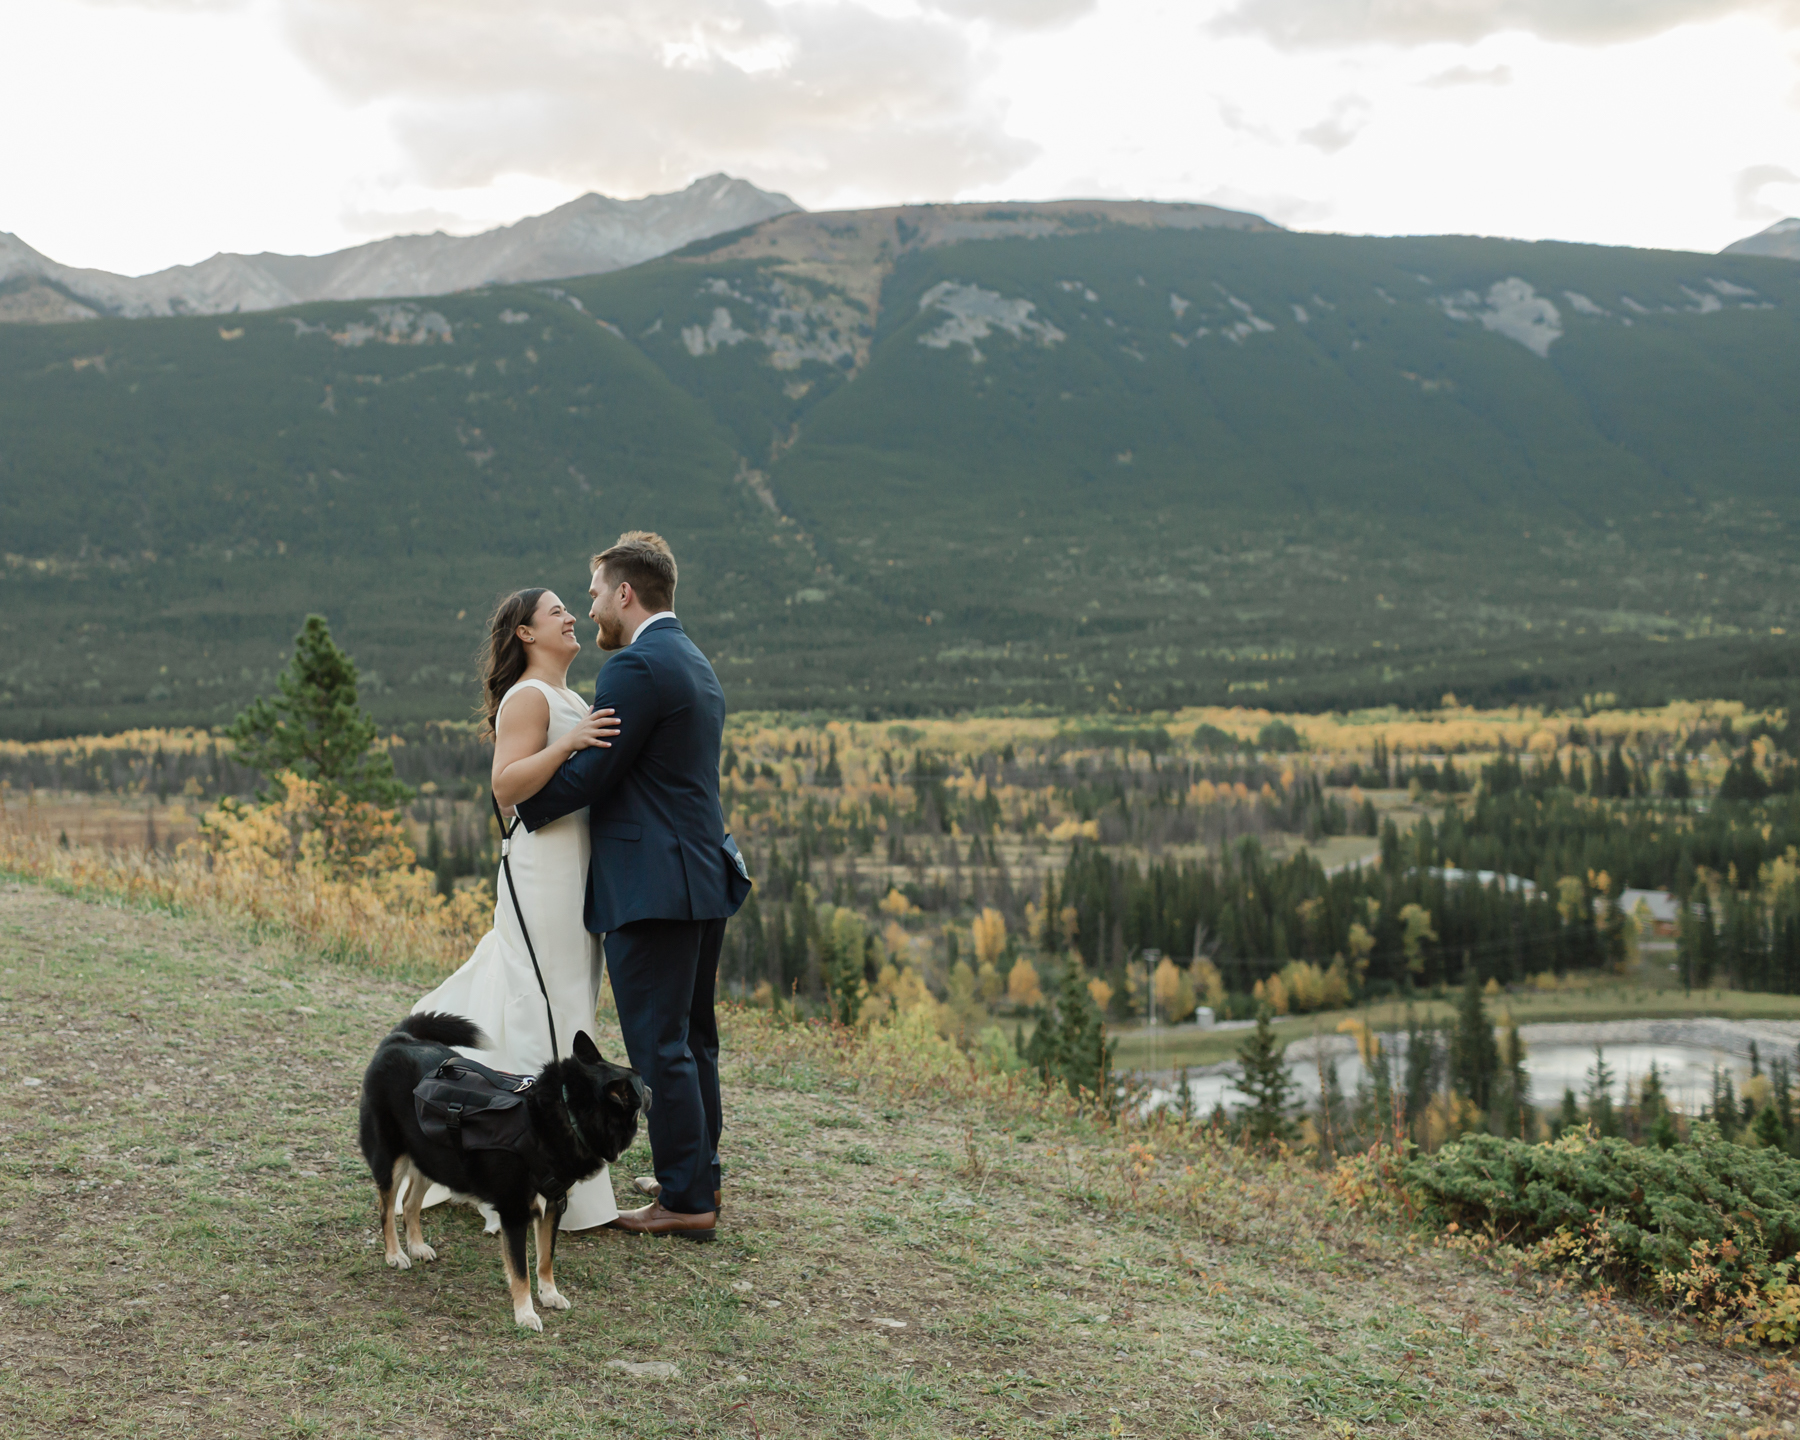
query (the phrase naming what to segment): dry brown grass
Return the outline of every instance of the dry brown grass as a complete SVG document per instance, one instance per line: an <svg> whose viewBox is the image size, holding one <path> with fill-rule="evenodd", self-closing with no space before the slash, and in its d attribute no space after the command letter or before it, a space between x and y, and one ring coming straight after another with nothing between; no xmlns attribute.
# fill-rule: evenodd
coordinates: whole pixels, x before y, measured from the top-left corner
<svg viewBox="0 0 1800 1440"><path fill-rule="evenodd" d="M66 844L31 811L15 804L0 814L0 869L79 896L108 899L242 924L257 933L281 937L313 953L416 975L442 974L460 964L491 920L491 894L485 890L460 892L448 902L432 893L429 875L402 866L385 866L371 873L346 872L309 856L278 853L288 840L280 815L259 811L220 832L206 845L193 840L172 850L150 850L142 845Z"/></svg>

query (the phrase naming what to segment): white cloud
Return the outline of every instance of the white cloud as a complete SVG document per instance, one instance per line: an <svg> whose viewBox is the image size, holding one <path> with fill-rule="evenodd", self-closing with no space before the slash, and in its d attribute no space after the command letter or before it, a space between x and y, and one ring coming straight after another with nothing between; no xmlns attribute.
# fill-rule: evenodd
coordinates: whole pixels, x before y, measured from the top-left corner
<svg viewBox="0 0 1800 1440"><path fill-rule="evenodd" d="M1504 65L1496 65L1486 68L1478 68L1465 65L1456 65L1433 75L1421 83L1431 88L1447 88L1470 85L1486 85L1503 86L1511 83L1513 76L1511 67Z"/></svg>
<svg viewBox="0 0 1800 1440"><path fill-rule="evenodd" d="M1061 26L1094 10L1096 0L934 0L931 8L960 19L984 20L997 26L1019 29L1043 29Z"/></svg>
<svg viewBox="0 0 1800 1440"><path fill-rule="evenodd" d="M508 172L528 172L614 193L640 193L677 186L697 174L720 170L746 175L767 187L805 191L810 204L866 196L935 196L1004 177L1029 158L1033 147L1005 130L1003 106L981 92L987 56L968 25L932 11L887 15L854 3L771 4L763 0L520 0L501 7L474 0L282 0L287 29L299 53L348 100L386 107L399 140L425 183L443 187L481 186ZM1023 5L970 0L958 10L1009 24ZM1067 0L1049 13L1066 20L1087 6Z"/></svg>
<svg viewBox="0 0 1800 1440"><path fill-rule="evenodd" d="M1800 207L1799 0L991 0L140 0L35 0L12 7L0 74L0 225L59 260L137 273L227 250L323 251L399 230L476 231L549 209L591 188L620 197L669 190L721 169L819 208L924 199L1012 199L1085 195L1193 200L1256 211L1288 226L1379 233L1455 232L1713 249Z"/></svg>
<svg viewBox="0 0 1800 1440"><path fill-rule="evenodd" d="M1763 164L1746 167L1737 174L1734 188L1738 215L1747 220L1767 220L1783 217L1800 207L1800 176L1781 166ZM1786 205L1771 205L1763 199L1764 191L1772 187L1783 187L1787 189Z"/></svg>
<svg viewBox="0 0 1800 1440"><path fill-rule="evenodd" d="M1413 46L1444 42L1467 44L1504 32L1523 32L1554 41L1598 45L1644 39L1683 25L1704 23L1751 11L1774 12L1792 9L1784 0L1241 0L1214 21L1219 34L1255 34L1278 45L1293 48L1391 44Z"/></svg>
<svg viewBox="0 0 1800 1440"><path fill-rule="evenodd" d="M1367 122L1369 107L1367 102L1358 96L1345 96L1334 102L1327 116L1314 124L1298 132L1298 139L1328 155L1334 154L1350 145Z"/></svg>

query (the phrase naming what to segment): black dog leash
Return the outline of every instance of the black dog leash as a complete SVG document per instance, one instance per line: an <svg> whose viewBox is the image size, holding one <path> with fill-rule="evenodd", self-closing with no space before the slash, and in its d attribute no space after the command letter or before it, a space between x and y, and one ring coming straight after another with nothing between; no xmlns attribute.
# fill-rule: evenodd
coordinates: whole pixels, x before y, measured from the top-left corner
<svg viewBox="0 0 1800 1440"><path fill-rule="evenodd" d="M490 799L502 833L501 846L501 862L519 925L546 1008L546 1016L552 1048L552 1060L559 1058L553 1012L542 973L522 910L510 865L510 849L513 835L522 822L516 815L509 826L499 806L497 798L490 789ZM566 1082L560 1087L564 1113L578 1140L594 1154L603 1156L605 1152L594 1146L581 1129L569 1100Z"/></svg>
<svg viewBox="0 0 1800 1440"><path fill-rule="evenodd" d="M540 991L545 1001L553 1061L559 1057L553 1013L546 986L523 913L510 865L510 850L513 834L521 822L516 815L509 826L498 804L497 798L490 789L490 798L502 834L500 850L502 866L519 925Z"/></svg>

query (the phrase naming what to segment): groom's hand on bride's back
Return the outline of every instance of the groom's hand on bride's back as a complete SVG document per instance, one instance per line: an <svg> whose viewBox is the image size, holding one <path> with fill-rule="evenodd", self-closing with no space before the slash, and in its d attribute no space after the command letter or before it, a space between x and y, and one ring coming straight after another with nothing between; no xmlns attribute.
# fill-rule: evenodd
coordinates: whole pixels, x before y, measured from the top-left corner
<svg viewBox="0 0 1800 1440"><path fill-rule="evenodd" d="M612 740L620 733L622 726L612 708L595 709L562 738L569 755L590 747L610 748Z"/></svg>

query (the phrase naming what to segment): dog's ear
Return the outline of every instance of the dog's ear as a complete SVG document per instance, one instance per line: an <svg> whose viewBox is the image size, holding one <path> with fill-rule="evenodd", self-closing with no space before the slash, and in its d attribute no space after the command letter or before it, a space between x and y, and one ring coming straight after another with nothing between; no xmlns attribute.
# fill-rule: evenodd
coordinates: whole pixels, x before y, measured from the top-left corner
<svg viewBox="0 0 1800 1440"><path fill-rule="evenodd" d="M585 1031L576 1031L572 1047L572 1052L575 1058L585 1064L593 1065L601 1063L602 1057L594 1042Z"/></svg>

